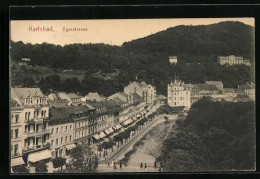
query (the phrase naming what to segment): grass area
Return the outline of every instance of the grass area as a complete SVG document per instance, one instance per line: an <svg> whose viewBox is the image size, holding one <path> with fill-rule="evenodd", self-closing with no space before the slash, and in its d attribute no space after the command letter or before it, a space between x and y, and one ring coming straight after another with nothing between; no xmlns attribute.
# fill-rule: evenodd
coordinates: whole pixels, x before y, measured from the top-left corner
<svg viewBox="0 0 260 179"><path fill-rule="evenodd" d="M42 78L40 77L44 77L44 78L51 75L59 75L61 79L61 80L65 80L67 78L73 78L75 77L79 79L79 81L82 81L87 71L88 70L71 70L57 69L49 68L49 67L34 65L36 66L27 65L21 66L17 63L13 62L11 64L11 72L14 73L22 72L25 76L29 76L33 78L35 80ZM119 72L117 71L112 71L109 73L100 73L95 75L93 74L92 76L97 78L101 78L106 80L110 80L118 76Z"/></svg>

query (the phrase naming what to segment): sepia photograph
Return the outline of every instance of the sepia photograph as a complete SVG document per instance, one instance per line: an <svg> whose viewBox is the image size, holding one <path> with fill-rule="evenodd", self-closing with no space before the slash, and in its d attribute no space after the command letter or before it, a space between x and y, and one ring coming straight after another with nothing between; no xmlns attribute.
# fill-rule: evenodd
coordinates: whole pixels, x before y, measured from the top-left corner
<svg viewBox="0 0 260 179"><path fill-rule="evenodd" d="M9 112L10 172L14 174L63 173L67 174L86 173L145 173L241 171L256 171L255 64L255 19L250 17L234 18L186 18L130 19L38 20L10 20L9 60L10 82Z"/></svg>

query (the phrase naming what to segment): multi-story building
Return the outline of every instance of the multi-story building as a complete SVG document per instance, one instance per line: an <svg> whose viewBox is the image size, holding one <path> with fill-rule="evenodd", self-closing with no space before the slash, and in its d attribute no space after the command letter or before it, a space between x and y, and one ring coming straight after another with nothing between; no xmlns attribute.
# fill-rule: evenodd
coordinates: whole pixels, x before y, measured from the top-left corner
<svg viewBox="0 0 260 179"><path fill-rule="evenodd" d="M11 132L10 139L11 137L11 167L13 167L24 164L24 160L22 158L22 125L21 116L20 116L23 110L23 107L19 105L16 101L12 100L10 102L11 116L10 120Z"/></svg>
<svg viewBox="0 0 260 179"><path fill-rule="evenodd" d="M250 97L248 98L255 100L255 84L248 84L244 85L238 86L238 90L243 92L244 93Z"/></svg>
<svg viewBox="0 0 260 179"><path fill-rule="evenodd" d="M52 157L61 157L65 156L68 152L70 150L75 147L73 134L74 134L74 122L70 117L68 110L65 108L50 108L50 128L51 132L50 139L50 148L52 152Z"/></svg>
<svg viewBox="0 0 260 179"><path fill-rule="evenodd" d="M190 90L184 89L184 83L180 82L182 81L175 80L175 81L169 84L168 85L168 105L172 107L180 106L184 106L187 109L189 109L191 105L190 94Z"/></svg>
<svg viewBox="0 0 260 179"><path fill-rule="evenodd" d="M217 61L219 61L217 62L221 65L227 64L232 65L240 65L242 64L250 66L251 65L249 61L250 60L243 59L243 57L239 56L229 55L231 56L219 56Z"/></svg>
<svg viewBox="0 0 260 179"><path fill-rule="evenodd" d="M136 82L130 82L130 84L128 86L124 87L124 93L128 94L126 95L130 95L134 93L135 93L142 97L145 100L146 104L153 104L156 99L156 87L150 84L146 84L143 80L141 83L134 81Z"/></svg>
<svg viewBox="0 0 260 179"><path fill-rule="evenodd" d="M21 122L21 142L22 154L27 157L28 155L27 162L36 162L43 159L50 157L48 149L50 147L49 138L50 134L49 125L49 109L47 99L47 97L43 95L39 88L11 88L11 99L17 102L20 107L19 112L19 118ZM18 111L12 111L11 107L11 114L14 114ZM44 155L40 154L44 152Z"/></svg>

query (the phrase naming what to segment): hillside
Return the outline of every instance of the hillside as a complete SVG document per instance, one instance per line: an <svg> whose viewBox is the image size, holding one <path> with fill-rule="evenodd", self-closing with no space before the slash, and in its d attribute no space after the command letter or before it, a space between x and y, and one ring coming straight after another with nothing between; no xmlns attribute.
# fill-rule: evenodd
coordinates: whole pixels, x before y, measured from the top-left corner
<svg viewBox="0 0 260 179"><path fill-rule="evenodd" d="M136 79L145 81L156 85L158 92L165 95L166 93L167 84L173 79L175 74L186 83L202 83L207 80L219 80L223 81L225 87L236 87L247 82L254 82L254 73L253 69L245 66L239 66L229 67L216 64L217 57L231 54L248 58L253 64L254 60L254 28L239 22L223 22L218 24L194 26L179 26L171 28L143 38L124 43L121 47L104 44L73 44L62 47L58 45L44 43L34 45L21 42L11 42L11 47L10 52L12 61L18 63L24 57L30 58L32 67L41 66L52 69L56 72L50 73L41 73L40 77L46 78L47 75L59 75L64 81L68 78L76 77L81 81L97 80L101 83L94 83L95 88L82 90L79 86L78 91L85 93L89 90L95 90L104 95L108 95L112 94L118 90L122 90L122 86ZM169 65L168 56L173 55L179 57L177 66ZM21 71L24 76L31 77L30 70ZM109 91L106 91L102 83L104 81L110 85ZM11 85L23 85L21 80ZM63 75L64 70L67 72ZM87 83L82 86L87 86Z"/></svg>

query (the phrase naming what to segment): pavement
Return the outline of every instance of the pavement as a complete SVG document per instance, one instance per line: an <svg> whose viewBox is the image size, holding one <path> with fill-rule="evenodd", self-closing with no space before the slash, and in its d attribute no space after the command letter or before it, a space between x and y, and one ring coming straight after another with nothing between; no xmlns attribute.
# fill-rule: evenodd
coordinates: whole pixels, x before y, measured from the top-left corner
<svg viewBox="0 0 260 179"><path fill-rule="evenodd" d="M99 173L120 172L159 172L158 168L156 169L153 167L149 167L149 165L145 171L144 168L140 168L140 167L141 166L137 165L124 166L123 164L121 170L119 164L115 165L117 166L117 169L115 169L112 167L108 168L107 165L108 164L99 164L97 170L95 171Z"/></svg>

